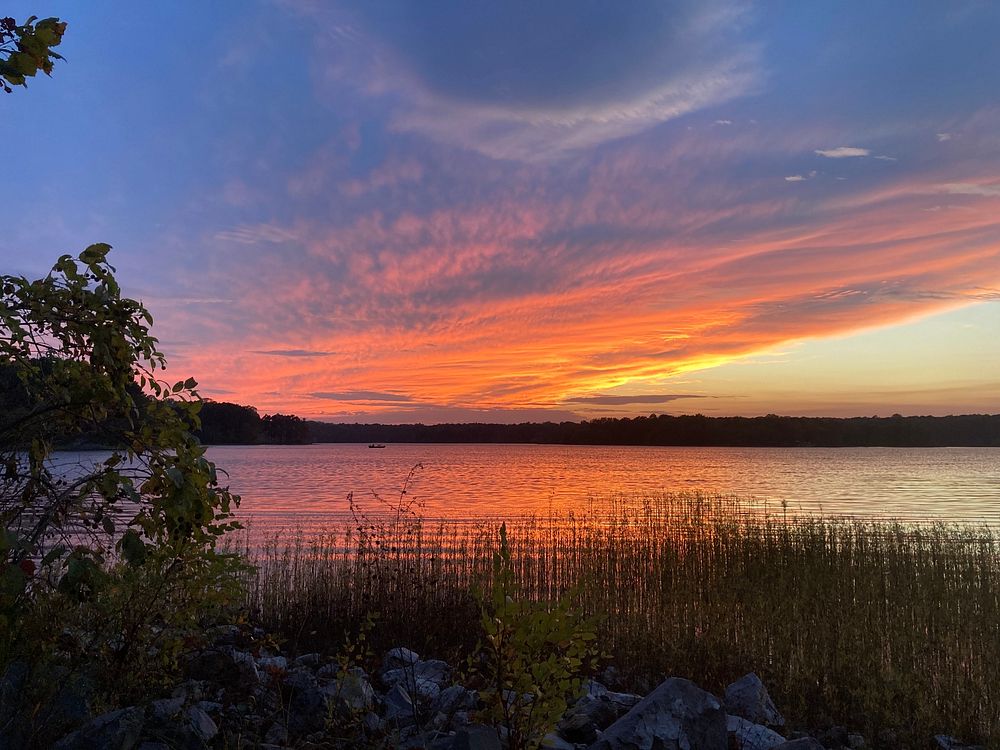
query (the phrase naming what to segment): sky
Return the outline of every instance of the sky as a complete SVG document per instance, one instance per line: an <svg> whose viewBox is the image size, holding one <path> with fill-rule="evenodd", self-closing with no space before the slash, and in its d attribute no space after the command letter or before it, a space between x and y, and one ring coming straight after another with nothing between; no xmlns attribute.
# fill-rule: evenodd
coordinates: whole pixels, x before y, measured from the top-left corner
<svg viewBox="0 0 1000 750"><path fill-rule="evenodd" d="M173 377L195 376L205 397L306 417L349 422L536 421L663 413L824 415L999 413L1000 404L1000 4L988 2L732 2L728 0L597 2L218 0L208 3L18 2L7 2L11 16L58 16L70 22L53 76L0 99L4 160L0 272L40 277L60 254L107 241L126 293L147 304Z"/></svg>

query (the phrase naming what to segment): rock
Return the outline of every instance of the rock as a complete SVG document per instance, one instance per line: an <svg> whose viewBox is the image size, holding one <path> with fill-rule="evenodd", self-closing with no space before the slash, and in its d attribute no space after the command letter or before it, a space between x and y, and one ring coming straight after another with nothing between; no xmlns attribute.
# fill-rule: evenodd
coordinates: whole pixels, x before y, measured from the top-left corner
<svg viewBox="0 0 1000 750"><path fill-rule="evenodd" d="M289 673L282 682L283 691L287 708L287 730L297 736L317 731L324 726L326 715L326 697L312 673L304 669Z"/></svg>
<svg viewBox="0 0 1000 750"><path fill-rule="evenodd" d="M591 746L591 750L629 750L658 748L656 750L727 750L726 718L719 701L713 696L686 679L670 678L665 681L607 729L601 737Z"/></svg>
<svg viewBox="0 0 1000 750"><path fill-rule="evenodd" d="M405 726L416 722L416 710L411 697L402 685L396 685L384 696L383 701L385 708L385 721L399 726Z"/></svg>
<svg viewBox="0 0 1000 750"><path fill-rule="evenodd" d="M451 673L451 667L445 662L441 660L418 661L413 668L414 677L418 679L423 679L436 684L439 688L443 688L449 681Z"/></svg>
<svg viewBox="0 0 1000 750"><path fill-rule="evenodd" d="M478 700L478 694L474 691L470 691L460 685L453 685L440 692L436 700L432 701L431 712L451 715L458 711L477 708Z"/></svg>
<svg viewBox="0 0 1000 750"><path fill-rule="evenodd" d="M741 717L729 715L726 719L726 727L729 740L729 747L738 750L769 750L786 742L784 737L763 725L755 724Z"/></svg>
<svg viewBox="0 0 1000 750"><path fill-rule="evenodd" d="M96 717L83 727L61 739L53 746L53 750L130 750L135 747L142 732L144 721L144 711L136 706L114 710Z"/></svg>
<svg viewBox="0 0 1000 750"><path fill-rule="evenodd" d="M303 654L295 658L292 663L297 667L305 667L314 668L319 666L321 659L320 653L306 653L308 654Z"/></svg>
<svg viewBox="0 0 1000 750"><path fill-rule="evenodd" d="M812 737L805 737L785 742L779 745L775 746L774 750L824 750L824 746L819 741Z"/></svg>
<svg viewBox="0 0 1000 750"><path fill-rule="evenodd" d="M405 689L408 694L423 706L431 705L437 700L441 692L441 683L437 681L442 678L443 673L439 670L425 670L423 674L431 674L434 679L425 678L415 665L414 667L393 669L383 672L381 676L382 683L388 688L399 686ZM420 664L428 664L426 661Z"/></svg>
<svg viewBox="0 0 1000 750"><path fill-rule="evenodd" d="M847 728L838 724L817 735L817 738L825 748L841 748L847 746L849 734Z"/></svg>
<svg viewBox="0 0 1000 750"><path fill-rule="evenodd" d="M453 740L451 746L452 750L501 750L501 743L498 733L494 728L482 725L471 725L458 731Z"/></svg>
<svg viewBox="0 0 1000 750"><path fill-rule="evenodd" d="M938 750L985 750L985 747L980 745L968 745L949 735L936 735L935 740Z"/></svg>
<svg viewBox="0 0 1000 750"><path fill-rule="evenodd" d="M166 743L157 741L144 741L138 746L137 750L171 750L170 746Z"/></svg>
<svg viewBox="0 0 1000 750"><path fill-rule="evenodd" d="M540 742L540 748L551 750L575 750L576 746L574 743L565 740L555 733L549 733L544 736Z"/></svg>
<svg viewBox="0 0 1000 750"><path fill-rule="evenodd" d="M263 740L265 744L280 745L285 745L288 741L288 730L281 722L274 722L264 736Z"/></svg>
<svg viewBox="0 0 1000 750"><path fill-rule="evenodd" d="M370 711L374 707L375 697L375 692L366 678L356 673L350 673L326 685L322 690L328 702L332 702L341 713L352 714Z"/></svg>
<svg viewBox="0 0 1000 750"><path fill-rule="evenodd" d="M395 669L414 666L420 659L417 653L409 649L401 647L390 649L383 658L383 670Z"/></svg>
<svg viewBox="0 0 1000 750"><path fill-rule="evenodd" d="M181 712L185 702L183 697L174 697L155 700L150 704L150 718L158 722L165 722L170 720Z"/></svg>
<svg viewBox="0 0 1000 750"><path fill-rule="evenodd" d="M203 710L197 706L193 706L188 709L187 715L189 727L194 736L203 743L209 743L218 733L218 727L211 717Z"/></svg>
<svg viewBox="0 0 1000 750"><path fill-rule="evenodd" d="M847 746L852 750L863 750L868 746L863 735L856 733L849 733L847 739Z"/></svg>
<svg viewBox="0 0 1000 750"><path fill-rule="evenodd" d="M762 682L755 673L749 673L731 684L726 688L724 701L727 713L743 718L755 724L759 724L769 727L782 727L786 722L775 706Z"/></svg>
<svg viewBox="0 0 1000 750"><path fill-rule="evenodd" d="M268 657L261 657L257 659L257 665L261 670L270 671L284 671L288 669L288 663L286 657L282 656L270 656Z"/></svg>
<svg viewBox="0 0 1000 750"><path fill-rule="evenodd" d="M239 626L230 624L226 624L216 626L209 630L206 634L215 645L234 645L238 642L240 635L240 630Z"/></svg>
<svg viewBox="0 0 1000 750"><path fill-rule="evenodd" d="M572 742L589 744L595 742L600 731L608 727L643 699L639 696L612 692L598 682L590 680L585 684L585 693L564 715L558 725L559 735Z"/></svg>
<svg viewBox="0 0 1000 750"><path fill-rule="evenodd" d="M229 646L223 646L193 654L186 658L184 665L184 675L191 680L209 683L233 690L251 690L260 682L260 675L252 655Z"/></svg>
<svg viewBox="0 0 1000 750"><path fill-rule="evenodd" d="M328 663L319 668L316 673L318 677L325 678L336 678L340 673L340 666L335 663Z"/></svg>

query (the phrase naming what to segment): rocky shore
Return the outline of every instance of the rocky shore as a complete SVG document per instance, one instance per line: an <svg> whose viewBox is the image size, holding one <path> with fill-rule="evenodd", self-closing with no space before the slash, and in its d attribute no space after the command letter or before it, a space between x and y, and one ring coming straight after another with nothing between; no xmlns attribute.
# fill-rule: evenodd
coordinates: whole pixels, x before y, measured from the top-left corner
<svg viewBox="0 0 1000 750"><path fill-rule="evenodd" d="M203 748L254 749L398 748L402 750L505 750L505 730L477 722L479 695L474 688L463 684L457 671L444 661L424 658L403 646L387 651L375 673L312 653L291 657L266 644L262 632L230 626L216 629L209 646L186 656L183 665L184 679L171 692L141 705L124 707L94 715L84 680L67 681L48 706L50 727L65 726L68 731L52 746L56 750L199 750ZM814 732L790 731L761 680L752 672L729 685L720 699L685 678L668 677L646 696L617 691L593 678L584 684L584 692L542 741L542 747L557 750L852 750L904 747L890 730L869 738L840 725ZM15 663L0 680L0 747L16 750L31 744L19 719L19 692L24 675ZM941 734L921 746L941 750L985 750ZM614 669L604 673L604 681L615 685Z"/></svg>

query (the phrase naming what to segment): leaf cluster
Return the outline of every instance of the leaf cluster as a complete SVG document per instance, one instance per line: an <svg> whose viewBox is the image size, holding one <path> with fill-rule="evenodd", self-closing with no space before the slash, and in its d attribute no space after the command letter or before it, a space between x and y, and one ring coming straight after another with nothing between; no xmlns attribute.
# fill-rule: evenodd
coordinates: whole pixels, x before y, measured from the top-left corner
<svg viewBox="0 0 1000 750"><path fill-rule="evenodd" d="M532 601L523 596L515 576L506 530L504 523L499 530L498 548L494 554L492 592L478 594L483 634L472 669L486 683L480 693L487 721L504 730L510 750L533 750L564 714L570 702L581 695L583 674L595 668L599 655L596 645L596 620L579 616L571 606L571 595L554 602Z"/></svg>
<svg viewBox="0 0 1000 750"><path fill-rule="evenodd" d="M234 558L215 552L217 540L238 526L232 517L238 502L194 435L201 403L193 378L170 383L161 376L167 363L150 331L152 317L140 302L124 297L107 258L110 246L96 243L75 257L63 255L44 278L32 280L17 276L0 276L0 443L0 665L13 658L69 658L50 633L53 626L73 624L92 661L123 666L164 652L164 634L192 626L199 611L210 612L215 602L233 601L241 568ZM59 448L102 447L100 454L70 454Z"/></svg>
<svg viewBox="0 0 1000 750"><path fill-rule="evenodd" d="M65 59L52 49L60 44L68 24L55 17L39 20L33 15L22 24L17 24L13 18L7 17L0 19L0 86L7 94L12 92L11 86L27 86L26 79L36 75L38 70L50 76L55 60Z"/></svg>

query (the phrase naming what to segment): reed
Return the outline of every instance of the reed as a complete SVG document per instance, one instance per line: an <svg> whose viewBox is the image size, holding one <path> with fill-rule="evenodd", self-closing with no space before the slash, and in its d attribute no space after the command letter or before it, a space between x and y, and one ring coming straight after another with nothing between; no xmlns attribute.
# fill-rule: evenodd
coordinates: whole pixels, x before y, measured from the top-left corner
<svg viewBox="0 0 1000 750"><path fill-rule="evenodd" d="M601 615L600 641L625 686L641 692L666 675L685 676L719 695L729 681L752 669L758 673L793 726L815 729L837 722L873 733L890 728L922 746L931 734L945 732L1000 746L1000 538L990 527L800 516L742 499L691 494L666 494L595 502L586 513L506 519L516 573L525 595L542 601L568 595L585 615ZM263 623L299 649L333 649L374 611L378 614L378 647L403 644L451 660L470 652L479 633L474 587L489 587L498 521L428 522L411 509L404 514L359 515L339 529L318 535L273 540L252 552L259 566L249 588L250 606Z"/></svg>

